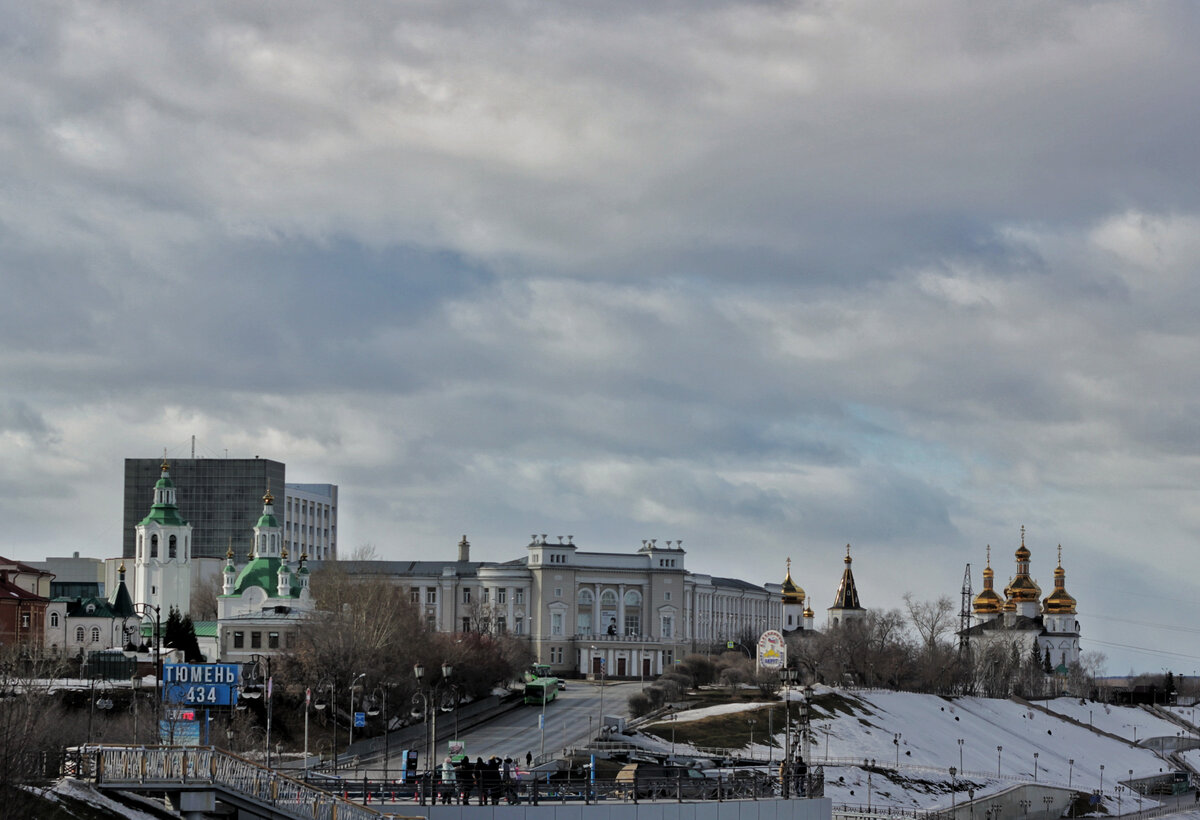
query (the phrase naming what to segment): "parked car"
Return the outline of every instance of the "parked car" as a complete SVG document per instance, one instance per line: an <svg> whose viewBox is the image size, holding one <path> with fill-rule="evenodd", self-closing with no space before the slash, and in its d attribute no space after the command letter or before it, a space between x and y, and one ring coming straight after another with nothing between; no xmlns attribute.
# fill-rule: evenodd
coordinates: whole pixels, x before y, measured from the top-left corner
<svg viewBox="0 0 1200 820"><path fill-rule="evenodd" d="M639 799L670 799L680 797L687 799L717 799L720 781L708 777L698 769L637 762L624 765L616 774L614 794L619 797L635 797Z"/></svg>

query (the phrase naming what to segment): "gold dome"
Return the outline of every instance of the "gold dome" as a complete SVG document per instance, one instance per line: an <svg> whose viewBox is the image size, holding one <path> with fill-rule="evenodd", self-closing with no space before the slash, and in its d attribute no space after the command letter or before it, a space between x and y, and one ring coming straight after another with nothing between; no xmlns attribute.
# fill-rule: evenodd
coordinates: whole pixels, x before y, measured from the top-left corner
<svg viewBox="0 0 1200 820"><path fill-rule="evenodd" d="M1052 593L1043 601L1043 608L1044 614L1076 614L1076 601L1065 589L1065 572L1061 563L1061 545L1059 545L1058 565L1054 572L1055 587Z"/></svg>
<svg viewBox="0 0 1200 820"><path fill-rule="evenodd" d="M802 617L806 619L811 619L815 617L815 614L809 605L806 598L805 608L802 613Z"/></svg>
<svg viewBox="0 0 1200 820"><path fill-rule="evenodd" d="M782 595L784 604L803 604L805 597L805 591L791 580L790 569L791 560L789 556L787 560L787 570L785 579L782 585Z"/></svg>
<svg viewBox="0 0 1200 820"><path fill-rule="evenodd" d="M1029 561L1032 554L1025 545L1025 527L1021 526L1021 543L1015 554L1017 566L1017 573L1004 590L1007 601L1014 604L1018 602L1038 602L1041 596L1041 589L1029 574ZM1006 607L1006 611L1012 611Z"/></svg>
<svg viewBox="0 0 1200 820"><path fill-rule="evenodd" d="M994 571L990 566L990 544L987 548L987 564L983 572L984 588L973 600L973 609L975 613L983 615L1000 613L1005 602L994 589Z"/></svg>

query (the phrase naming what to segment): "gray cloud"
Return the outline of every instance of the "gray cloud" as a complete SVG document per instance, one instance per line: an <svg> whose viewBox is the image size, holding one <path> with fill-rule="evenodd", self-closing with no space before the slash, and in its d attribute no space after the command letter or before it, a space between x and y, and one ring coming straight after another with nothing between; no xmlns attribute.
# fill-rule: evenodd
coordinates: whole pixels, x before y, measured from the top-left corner
<svg viewBox="0 0 1200 820"><path fill-rule="evenodd" d="M119 540L121 458L175 450L195 434L209 453L284 459L291 478L342 484L344 547L370 540L384 556L427 555L469 533L481 558L510 559L534 532L571 533L588 549L634 549L642 538L683 538L693 569L777 581L789 554L818 609L829 603L850 541L865 602L881 606L957 592L967 560L977 571L988 542L1003 575L1023 522L1029 526L1037 576L1049 587L1055 545L1063 543L1070 588L1084 609L1104 610L1117 574L1149 590L1195 571L1196 483L1198 213L1196 13L1188 3L1011 3L1000 9L936 0L885 7L863 3L578 4L550 10L506 3L370 4L334 13L321 4L223 4L182 8L7 4L0 42L0 144L10 159L0 193L0 465L11 558L82 548L111 555ZM1138 629L1100 620L1083 633L1114 644L1147 645ZM67 491L76 509L49 544L43 523ZM1130 545L1151 546L1174 573L1130 562ZM1144 620L1159 623L1152 596L1131 592ZM1144 656L1114 649L1120 671Z"/></svg>

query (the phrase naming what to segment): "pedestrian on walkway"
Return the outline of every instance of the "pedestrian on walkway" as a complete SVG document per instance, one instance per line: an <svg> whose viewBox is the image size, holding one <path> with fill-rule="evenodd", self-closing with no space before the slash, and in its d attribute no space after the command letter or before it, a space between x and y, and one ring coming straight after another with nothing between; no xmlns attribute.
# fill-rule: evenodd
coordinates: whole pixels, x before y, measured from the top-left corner
<svg viewBox="0 0 1200 820"><path fill-rule="evenodd" d="M532 761L533 757L531 751L527 751L526 760L527 765L527 769L532 768Z"/></svg>
<svg viewBox="0 0 1200 820"><path fill-rule="evenodd" d="M447 805L451 804L453 796L456 790L456 774L453 762L451 756L446 756L442 765L441 788L442 805Z"/></svg>

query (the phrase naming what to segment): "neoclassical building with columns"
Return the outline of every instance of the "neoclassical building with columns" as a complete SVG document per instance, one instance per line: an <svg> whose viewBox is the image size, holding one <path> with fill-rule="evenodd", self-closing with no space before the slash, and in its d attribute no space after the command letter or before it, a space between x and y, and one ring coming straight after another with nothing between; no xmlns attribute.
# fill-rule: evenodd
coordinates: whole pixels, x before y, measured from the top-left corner
<svg viewBox="0 0 1200 820"><path fill-rule="evenodd" d="M760 586L745 581L689 572L681 542L646 540L632 553L586 552L569 536L552 539L535 535L526 547L526 556L506 562L472 562L466 536L460 541L455 561L338 561L340 567L352 576L384 578L409 588L410 600L422 610L427 628L443 632L484 631L526 636L538 662L548 664L559 675L604 674L615 677L656 676L690 652L728 641L755 640L766 629L780 629L783 622L783 598L780 584Z"/></svg>

